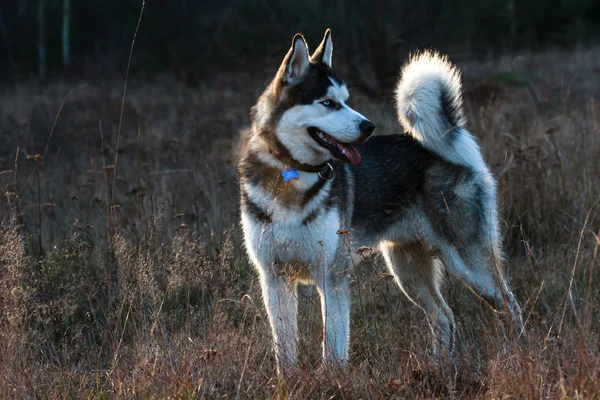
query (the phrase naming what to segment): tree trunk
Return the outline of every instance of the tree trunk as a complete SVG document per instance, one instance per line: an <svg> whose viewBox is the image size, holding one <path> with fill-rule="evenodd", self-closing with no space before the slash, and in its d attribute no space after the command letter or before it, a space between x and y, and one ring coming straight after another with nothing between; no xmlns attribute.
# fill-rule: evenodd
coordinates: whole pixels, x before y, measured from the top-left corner
<svg viewBox="0 0 600 400"><path fill-rule="evenodd" d="M45 32L45 0L38 0L38 12L37 16L38 30L38 74L40 79L45 80L47 75L46 66L46 55Z"/></svg>
<svg viewBox="0 0 600 400"><path fill-rule="evenodd" d="M66 67L70 64L70 27L71 21L70 17L71 13L71 0L63 0L63 8L62 31L62 54L63 66Z"/></svg>
<svg viewBox="0 0 600 400"><path fill-rule="evenodd" d="M11 46L8 34L8 30L5 23L3 15L3 11L0 7L0 36L2 37L2 41L7 60L12 68L14 67L14 60L11 49Z"/></svg>

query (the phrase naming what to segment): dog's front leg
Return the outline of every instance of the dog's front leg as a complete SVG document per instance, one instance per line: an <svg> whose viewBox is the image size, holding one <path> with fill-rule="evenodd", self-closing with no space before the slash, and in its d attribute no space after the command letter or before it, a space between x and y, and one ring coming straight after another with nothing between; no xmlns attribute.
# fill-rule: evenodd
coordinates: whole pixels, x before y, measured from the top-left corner
<svg viewBox="0 0 600 400"><path fill-rule="evenodd" d="M321 305L324 331L323 348L323 359L325 363L334 363L343 368L347 357L349 338L350 300L349 285L349 279L345 271L337 271L333 266L322 271L317 272L318 276L316 282L321 298Z"/></svg>
<svg viewBox="0 0 600 400"><path fill-rule="evenodd" d="M297 364L297 314L298 302L296 290L296 282L286 279L282 276L279 276L276 263L271 263L271 265L265 268L261 268L261 284L265 306L267 311L272 330L274 347L276 358L278 372L280 376L284 376L288 372L295 368Z"/></svg>

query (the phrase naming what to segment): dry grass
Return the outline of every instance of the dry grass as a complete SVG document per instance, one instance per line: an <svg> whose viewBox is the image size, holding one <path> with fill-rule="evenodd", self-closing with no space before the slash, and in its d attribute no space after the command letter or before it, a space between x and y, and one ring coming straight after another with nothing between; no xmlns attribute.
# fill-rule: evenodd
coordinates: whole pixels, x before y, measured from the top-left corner
<svg viewBox="0 0 600 400"><path fill-rule="evenodd" d="M149 81L130 78L118 158L115 166L116 138L123 82L98 79L85 82L60 81L44 87L29 82L4 88L0 104L0 181L5 189L0 244L0 390L2 398L232 398L433 398L592 398L600 396L600 317L599 264L600 136L595 96L599 91L600 50L515 56L491 64L463 63L470 128L479 138L486 157L499 180L507 254L506 267L528 323L527 347L518 347L507 338L499 318L463 287L450 280L446 289L461 327L461 372L452 378L426 355L430 337L422 314L407 302L392 282L378 277L383 267L378 257L370 257L354 271L351 364L345 371L320 368L320 324L318 298L309 287L301 290L301 371L298 381L282 386L276 378L268 326L256 276L244 256L237 219L237 190L233 162L238 131L246 122L246 112L262 89L268 73L225 75L191 88L168 76ZM377 124L379 133L398 131L390 98L375 101L353 90L353 105ZM50 141L48 136L63 99L64 103Z"/></svg>

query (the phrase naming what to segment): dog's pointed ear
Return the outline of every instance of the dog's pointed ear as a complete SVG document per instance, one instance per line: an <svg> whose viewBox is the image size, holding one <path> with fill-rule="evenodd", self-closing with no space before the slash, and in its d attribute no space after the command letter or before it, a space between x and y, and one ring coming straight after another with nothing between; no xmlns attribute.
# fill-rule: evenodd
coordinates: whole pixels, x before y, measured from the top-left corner
<svg viewBox="0 0 600 400"><path fill-rule="evenodd" d="M279 69L277 76L280 83L295 83L299 81L308 70L310 64L308 48L304 38L301 34L296 34L293 39L291 47Z"/></svg>
<svg viewBox="0 0 600 400"><path fill-rule="evenodd" d="M332 68L332 56L333 44L331 34L331 30L327 29L325 33L324 37L320 45L315 51L311 57L311 62L316 63L322 63Z"/></svg>

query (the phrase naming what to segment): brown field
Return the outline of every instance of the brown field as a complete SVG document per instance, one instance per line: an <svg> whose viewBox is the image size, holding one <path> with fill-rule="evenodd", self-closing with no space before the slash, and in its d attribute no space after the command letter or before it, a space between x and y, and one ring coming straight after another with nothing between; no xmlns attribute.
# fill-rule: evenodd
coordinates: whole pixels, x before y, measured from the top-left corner
<svg viewBox="0 0 600 400"><path fill-rule="evenodd" d="M478 137L486 158L499 181L502 225L505 237L506 270L527 319L526 346L520 347L509 337L500 317L462 285L449 279L445 289L460 326L462 368L453 376L434 362L427 352L431 341L423 314L406 300L392 281L379 277L385 269L376 255L354 268L350 364L345 370L323 369L320 363L321 324L317 297L311 287L301 290L301 372L298 382L277 383L269 329L256 275L244 254L238 221L235 158L238 132L247 122L247 112L278 65L273 62L267 71L223 74L191 88L173 77L130 76L120 125L124 81L89 72L87 80L57 80L43 86L30 81L4 86L0 98L0 183L4 189L0 236L0 392L2 398L389 398L600 398L600 279L598 249L600 242L600 110L596 104L600 90L600 49L507 56L489 63L457 60L464 72L466 107L470 130ZM367 97L358 88L352 91L351 105L376 123L378 134L398 132L391 96Z"/></svg>

